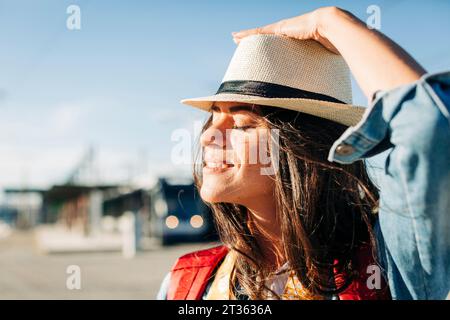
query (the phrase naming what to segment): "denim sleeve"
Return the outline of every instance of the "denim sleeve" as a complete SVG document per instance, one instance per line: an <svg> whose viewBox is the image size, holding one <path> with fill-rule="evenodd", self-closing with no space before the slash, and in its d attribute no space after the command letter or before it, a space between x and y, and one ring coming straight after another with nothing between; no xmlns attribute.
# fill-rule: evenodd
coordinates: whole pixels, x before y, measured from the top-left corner
<svg viewBox="0 0 450 320"><path fill-rule="evenodd" d="M329 155L329 160L344 163L349 163L362 159L377 156L383 151L382 168L378 175L378 185L380 189L380 202L378 228L379 253L383 258L393 299L445 299L450 290L450 111L450 72L426 75L416 82L385 92L379 92L359 123L354 127L349 127L334 144Z"/></svg>

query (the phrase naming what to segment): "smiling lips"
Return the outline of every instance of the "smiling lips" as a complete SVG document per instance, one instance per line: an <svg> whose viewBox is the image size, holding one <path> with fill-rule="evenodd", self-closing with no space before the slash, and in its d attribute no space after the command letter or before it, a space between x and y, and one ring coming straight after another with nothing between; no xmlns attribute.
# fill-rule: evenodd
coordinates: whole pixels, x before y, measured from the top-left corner
<svg viewBox="0 0 450 320"><path fill-rule="evenodd" d="M217 168L222 169L231 168L229 167L234 167L234 164L230 163L223 162L219 162L205 161L204 163L204 167L213 169Z"/></svg>
<svg viewBox="0 0 450 320"><path fill-rule="evenodd" d="M229 169L234 167L234 164L223 162L219 162L205 161L203 167L203 171L209 173L220 173L229 170Z"/></svg>
<svg viewBox="0 0 450 320"><path fill-rule="evenodd" d="M234 162L229 158L227 158L227 154L225 153L220 153L216 151L217 152L205 152L203 164L203 168L206 169L223 170L228 169L232 167L234 167Z"/></svg>

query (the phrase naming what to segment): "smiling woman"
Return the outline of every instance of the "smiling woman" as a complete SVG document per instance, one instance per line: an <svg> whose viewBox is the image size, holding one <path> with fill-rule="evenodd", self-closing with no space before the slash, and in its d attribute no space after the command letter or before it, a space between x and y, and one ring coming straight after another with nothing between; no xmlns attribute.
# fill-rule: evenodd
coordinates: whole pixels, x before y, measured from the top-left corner
<svg viewBox="0 0 450 320"><path fill-rule="evenodd" d="M204 160L203 170L195 175L203 199L211 204L223 242L235 252L230 288L232 295L246 295L252 299L280 298L287 294L271 286L273 274L289 261L290 270L304 279L301 289L294 296L298 299L332 297L343 290L330 280L328 272L334 267L350 275L356 266L352 256L356 248L370 245L370 236L372 232L373 215L371 209L376 206L377 192L369 180L361 161L351 165L331 164L325 160L332 143L345 131L345 126L313 116L292 111L271 107L218 102L213 109L213 114L206 124L201 138ZM249 155L261 149L272 154L278 152L279 170L272 175L262 175L260 161L251 164ZM278 142L271 151L265 139L260 140L257 136L272 130L278 130ZM225 150L230 150L227 154L234 166L210 169L211 163L222 163ZM231 138L218 141L217 136L228 136ZM242 126L248 127L245 131L235 129ZM230 135L219 134L228 130ZM262 283L257 279L266 279L266 283ZM238 282L241 292L235 288Z"/></svg>
<svg viewBox="0 0 450 320"><path fill-rule="evenodd" d="M450 263L449 187L450 149L448 109L450 81L448 73L424 76L425 70L396 44L378 32L370 29L348 12L335 8L322 8L313 12L259 28L233 33L234 41L239 44L217 93L211 96L182 100L186 104L213 112L201 131L201 166L196 168L194 176L202 198L211 206L223 246L188 254L178 259L163 284L159 297L169 299L336 299L346 300L377 299L446 298L450 282L445 270ZM379 191L370 181L363 158L373 156L390 149ZM352 105L349 66L372 105L366 109ZM261 161L261 155L268 157L270 162ZM273 170L264 171L268 165Z"/></svg>
<svg viewBox="0 0 450 320"><path fill-rule="evenodd" d="M257 157L266 146L260 144L259 141L268 141L262 137L267 133L267 126L262 120L259 109L237 103L217 103L212 108L212 115L201 137L201 143L204 152L203 181L203 186L200 190L202 198L208 202L227 202L243 204L257 195L272 197L272 179L266 175L261 175L262 164ZM267 210L274 209L272 205L267 205ZM242 195L249 199L242 198ZM245 194L241 190L246 190Z"/></svg>

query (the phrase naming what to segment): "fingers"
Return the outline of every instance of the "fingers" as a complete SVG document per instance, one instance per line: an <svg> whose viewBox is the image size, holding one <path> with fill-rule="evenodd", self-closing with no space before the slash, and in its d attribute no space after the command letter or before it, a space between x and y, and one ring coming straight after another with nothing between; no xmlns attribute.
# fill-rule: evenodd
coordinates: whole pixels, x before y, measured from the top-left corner
<svg viewBox="0 0 450 320"><path fill-rule="evenodd" d="M244 38L251 35L260 34L276 34L277 29L276 27L278 23L274 23L274 24L267 25L263 27L261 27L250 29L244 30L237 32L232 32L233 39L236 44L237 44Z"/></svg>
<svg viewBox="0 0 450 320"><path fill-rule="evenodd" d="M259 34L261 33L261 29L263 28L253 28L255 29L250 29L244 30L237 32L232 32L233 40L237 45L240 41L240 40L250 35Z"/></svg>

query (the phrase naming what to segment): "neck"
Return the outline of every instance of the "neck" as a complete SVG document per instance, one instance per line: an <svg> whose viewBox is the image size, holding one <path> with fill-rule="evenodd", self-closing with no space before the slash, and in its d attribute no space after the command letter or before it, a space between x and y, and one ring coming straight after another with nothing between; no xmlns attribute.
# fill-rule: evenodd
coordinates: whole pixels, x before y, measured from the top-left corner
<svg viewBox="0 0 450 320"><path fill-rule="evenodd" d="M277 220L276 209L275 203L259 202L251 206L247 206L249 217L249 227L257 242L268 265L276 269L283 265L285 261L284 256L280 224Z"/></svg>

